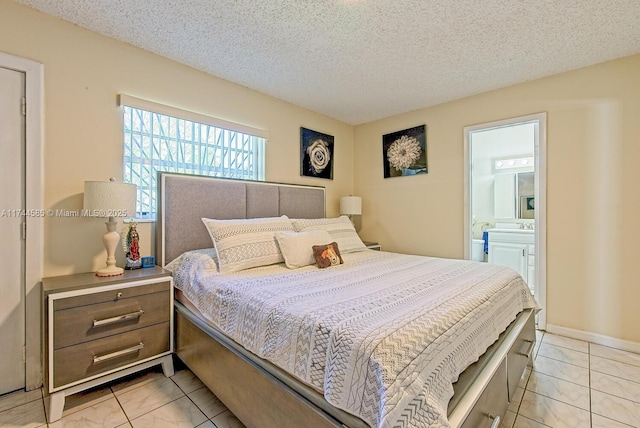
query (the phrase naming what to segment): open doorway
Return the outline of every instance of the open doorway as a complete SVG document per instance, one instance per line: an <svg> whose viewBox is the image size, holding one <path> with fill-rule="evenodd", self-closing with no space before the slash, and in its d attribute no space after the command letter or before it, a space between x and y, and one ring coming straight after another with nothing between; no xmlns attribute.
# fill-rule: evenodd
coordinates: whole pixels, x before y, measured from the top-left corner
<svg viewBox="0 0 640 428"><path fill-rule="evenodd" d="M505 265L519 272L527 283L543 309L538 316L538 329L546 328L546 123L546 113L528 116L471 126L464 128L465 181L464 246L464 255L466 259Z"/></svg>

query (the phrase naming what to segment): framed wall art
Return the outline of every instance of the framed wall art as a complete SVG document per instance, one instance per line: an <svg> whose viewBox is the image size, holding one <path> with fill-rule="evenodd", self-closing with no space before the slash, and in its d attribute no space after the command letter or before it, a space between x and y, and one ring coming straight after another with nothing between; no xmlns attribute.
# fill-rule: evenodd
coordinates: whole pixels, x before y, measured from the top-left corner
<svg viewBox="0 0 640 428"><path fill-rule="evenodd" d="M388 134L382 136L384 178L422 174L427 173L426 129L426 125L422 125Z"/></svg>
<svg viewBox="0 0 640 428"><path fill-rule="evenodd" d="M322 133L301 127L300 129L301 151L301 176L305 176L329 179L333 179L334 143L334 136Z"/></svg>
<svg viewBox="0 0 640 428"><path fill-rule="evenodd" d="M525 219L535 219L535 197L532 195L526 195L524 196L520 196L520 217L518 218Z"/></svg>

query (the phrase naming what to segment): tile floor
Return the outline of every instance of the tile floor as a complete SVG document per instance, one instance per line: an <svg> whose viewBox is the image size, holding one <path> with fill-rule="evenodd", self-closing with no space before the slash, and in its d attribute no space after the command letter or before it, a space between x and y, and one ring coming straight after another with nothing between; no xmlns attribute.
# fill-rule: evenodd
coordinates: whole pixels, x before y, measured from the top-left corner
<svg viewBox="0 0 640 428"><path fill-rule="evenodd" d="M640 355L560 336L539 332L535 351L535 369L526 371L517 390L516 400L512 402L500 427L507 428L567 427L594 428L640 427ZM68 397L62 419L47 426L52 428L67 427L168 427L235 428L243 426L227 408L186 368L177 366L174 377L165 378L158 367L116 382ZM17 392L0 397L0 427L45 427L45 406L41 390L26 392Z"/></svg>

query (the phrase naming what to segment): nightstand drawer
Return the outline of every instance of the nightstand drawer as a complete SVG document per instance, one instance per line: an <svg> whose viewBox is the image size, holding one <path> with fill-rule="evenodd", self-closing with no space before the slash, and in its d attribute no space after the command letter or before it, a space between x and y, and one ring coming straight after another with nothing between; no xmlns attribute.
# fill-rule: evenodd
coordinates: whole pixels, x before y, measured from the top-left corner
<svg viewBox="0 0 640 428"><path fill-rule="evenodd" d="M169 291L171 288L171 283L168 281L154 283L139 286L118 288L114 290L85 294L55 300L53 307L54 311L105 302L116 302L123 299L152 293L160 291Z"/></svg>
<svg viewBox="0 0 640 428"><path fill-rule="evenodd" d="M54 351L53 360L54 367L53 386L55 388L94 376L147 358L156 356L170 350L169 336L170 332L170 322L163 323L100 339L91 341L81 344L60 349Z"/></svg>
<svg viewBox="0 0 640 428"><path fill-rule="evenodd" d="M171 305L171 298L169 290L149 294L145 294L84 306L78 306L63 310L56 310L53 315L54 329L54 349L60 348L85 342L168 321L170 317ZM78 297L74 297L60 300L74 300ZM124 294L128 289L124 288L120 290Z"/></svg>

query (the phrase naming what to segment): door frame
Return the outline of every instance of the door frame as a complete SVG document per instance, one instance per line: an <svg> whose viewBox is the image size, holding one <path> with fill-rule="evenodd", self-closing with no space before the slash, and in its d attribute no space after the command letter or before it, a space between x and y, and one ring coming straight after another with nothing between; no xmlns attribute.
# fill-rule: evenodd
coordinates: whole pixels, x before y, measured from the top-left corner
<svg viewBox="0 0 640 428"><path fill-rule="evenodd" d="M26 100L25 143L25 208L27 212L42 212L44 204L44 65L38 62L6 53L0 52L0 66L25 73L26 80L25 95ZM41 387L43 379L42 356L42 321L41 282L43 274L44 257L44 217L35 215L25 217L26 225L25 254L25 335L25 353L26 391Z"/></svg>
<svg viewBox="0 0 640 428"><path fill-rule="evenodd" d="M471 171L472 165L470 134L476 131L502 127L525 123L537 122L536 133L534 140L536 209L535 224L535 244L536 248L535 261L535 273L537 289L536 299L542 308L537 317L538 329L546 329L546 282L547 277L546 268L546 234L547 196L546 192L547 186L547 144L546 140L547 130L546 124L547 120L547 112L534 114L464 127L464 226L463 230L464 242L464 259L471 260L472 238L472 177Z"/></svg>

